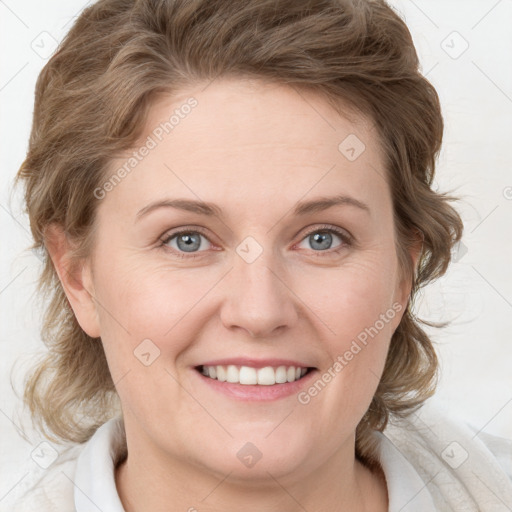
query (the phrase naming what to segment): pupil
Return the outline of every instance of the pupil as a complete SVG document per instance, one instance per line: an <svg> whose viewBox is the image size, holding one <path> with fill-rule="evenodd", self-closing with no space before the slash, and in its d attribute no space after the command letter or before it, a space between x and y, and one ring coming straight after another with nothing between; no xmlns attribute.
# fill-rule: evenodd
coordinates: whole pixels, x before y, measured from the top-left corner
<svg viewBox="0 0 512 512"><path fill-rule="evenodd" d="M313 234L313 239L314 243L326 241L330 242L331 236L329 233L318 233L314 235ZM328 243L326 247L325 243L323 247L319 247L320 250L325 250L329 248L330 243Z"/></svg>
<svg viewBox="0 0 512 512"><path fill-rule="evenodd" d="M182 234L178 239L178 245L181 250L185 250L187 252L191 252L198 249L200 245L199 237L193 235L187 234ZM185 245L181 246L181 242L184 242Z"/></svg>

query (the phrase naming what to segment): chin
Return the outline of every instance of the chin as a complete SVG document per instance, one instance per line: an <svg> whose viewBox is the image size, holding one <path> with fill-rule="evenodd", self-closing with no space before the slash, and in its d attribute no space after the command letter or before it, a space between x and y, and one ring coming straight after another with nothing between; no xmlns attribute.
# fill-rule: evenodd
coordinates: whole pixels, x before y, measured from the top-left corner
<svg viewBox="0 0 512 512"><path fill-rule="evenodd" d="M307 447L308 439L305 435L302 440L298 437L293 440L287 431L271 433L269 437L265 438L271 430L265 429L265 436L251 428L244 433L217 445L221 449L213 451L210 443L207 456L205 452L206 448L197 454L197 460L212 470L221 474L223 479L228 473L231 481L260 483L264 481L266 482L273 477L279 479L293 473L296 478L297 474L307 470L306 465L308 458Z"/></svg>

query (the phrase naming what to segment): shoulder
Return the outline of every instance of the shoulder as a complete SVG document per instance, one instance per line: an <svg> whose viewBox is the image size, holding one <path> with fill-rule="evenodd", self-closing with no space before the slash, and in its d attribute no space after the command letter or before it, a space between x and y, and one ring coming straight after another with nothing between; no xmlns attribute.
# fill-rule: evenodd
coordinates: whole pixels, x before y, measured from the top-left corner
<svg viewBox="0 0 512 512"><path fill-rule="evenodd" d="M392 419L383 433L409 462L420 476L440 509L469 510L500 510L505 505L512 509L512 440L482 432L475 426L463 419L455 417L443 403L435 400L430 400L414 413L403 419Z"/></svg>
<svg viewBox="0 0 512 512"><path fill-rule="evenodd" d="M474 425L467 423L472 430L478 433L478 437L494 456L510 480L512 481L512 439L502 437L483 432L478 432L478 430Z"/></svg>
<svg viewBox="0 0 512 512"><path fill-rule="evenodd" d="M104 507L95 507L102 510L123 510L116 491L114 476L114 467L118 460L126 456L126 447L123 418L118 416L110 419L98 428L90 439L82 444L71 444L56 453L56 460L44 468L31 461L25 469L25 475L20 482L9 494L8 499L0 500L0 512L63 512L88 511L93 497L96 504L103 500ZM49 445L49 450L56 451Z"/></svg>
<svg viewBox="0 0 512 512"><path fill-rule="evenodd" d="M25 475L17 486L13 489L5 503L1 503L0 512L32 512L36 510L40 512L74 512L74 478L78 458L85 445L69 445L61 450L54 462L46 468L41 467L34 463L27 464Z"/></svg>

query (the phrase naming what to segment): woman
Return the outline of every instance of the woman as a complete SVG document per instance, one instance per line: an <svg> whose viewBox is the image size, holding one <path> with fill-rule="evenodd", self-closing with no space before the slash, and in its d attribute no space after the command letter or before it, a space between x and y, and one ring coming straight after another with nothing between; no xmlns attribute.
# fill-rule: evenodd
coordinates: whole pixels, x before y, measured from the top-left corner
<svg viewBox="0 0 512 512"><path fill-rule="evenodd" d="M32 477L17 505L17 510L135 511L222 510L342 510L361 511L506 510L512 506L512 472L505 459L512 442L476 433L423 404L434 393L438 366L432 343L410 310L418 288L446 273L452 247L462 238L462 222L447 197L431 189L443 128L438 95L418 70L418 60L407 26L384 1L355 1L101 0L84 10L38 79L30 148L17 177L26 185L26 199L35 245L48 253L40 288L51 295L43 332L49 354L27 381L25 399L38 426L52 439L78 443L60 453L53 464Z"/></svg>

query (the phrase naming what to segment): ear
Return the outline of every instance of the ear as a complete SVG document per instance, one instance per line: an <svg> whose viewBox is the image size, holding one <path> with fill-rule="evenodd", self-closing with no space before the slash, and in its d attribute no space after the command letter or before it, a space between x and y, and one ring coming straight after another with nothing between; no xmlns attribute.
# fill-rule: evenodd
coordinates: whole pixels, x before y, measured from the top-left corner
<svg viewBox="0 0 512 512"><path fill-rule="evenodd" d="M96 306L94 299L94 293L92 275L90 263L85 261L73 264L72 255L73 246L61 226L52 223L45 232L45 244L71 307L79 324L88 335L97 339L100 335L99 323Z"/></svg>
<svg viewBox="0 0 512 512"><path fill-rule="evenodd" d="M407 308L413 284L411 276L406 275L401 277L400 281L398 284L394 302L400 303L402 307L401 311L404 312ZM421 231L417 230L414 235L413 241L409 247L408 253L412 264L412 275L415 277L418 266L420 256L423 248L424 236ZM398 322L396 326L398 326Z"/></svg>

